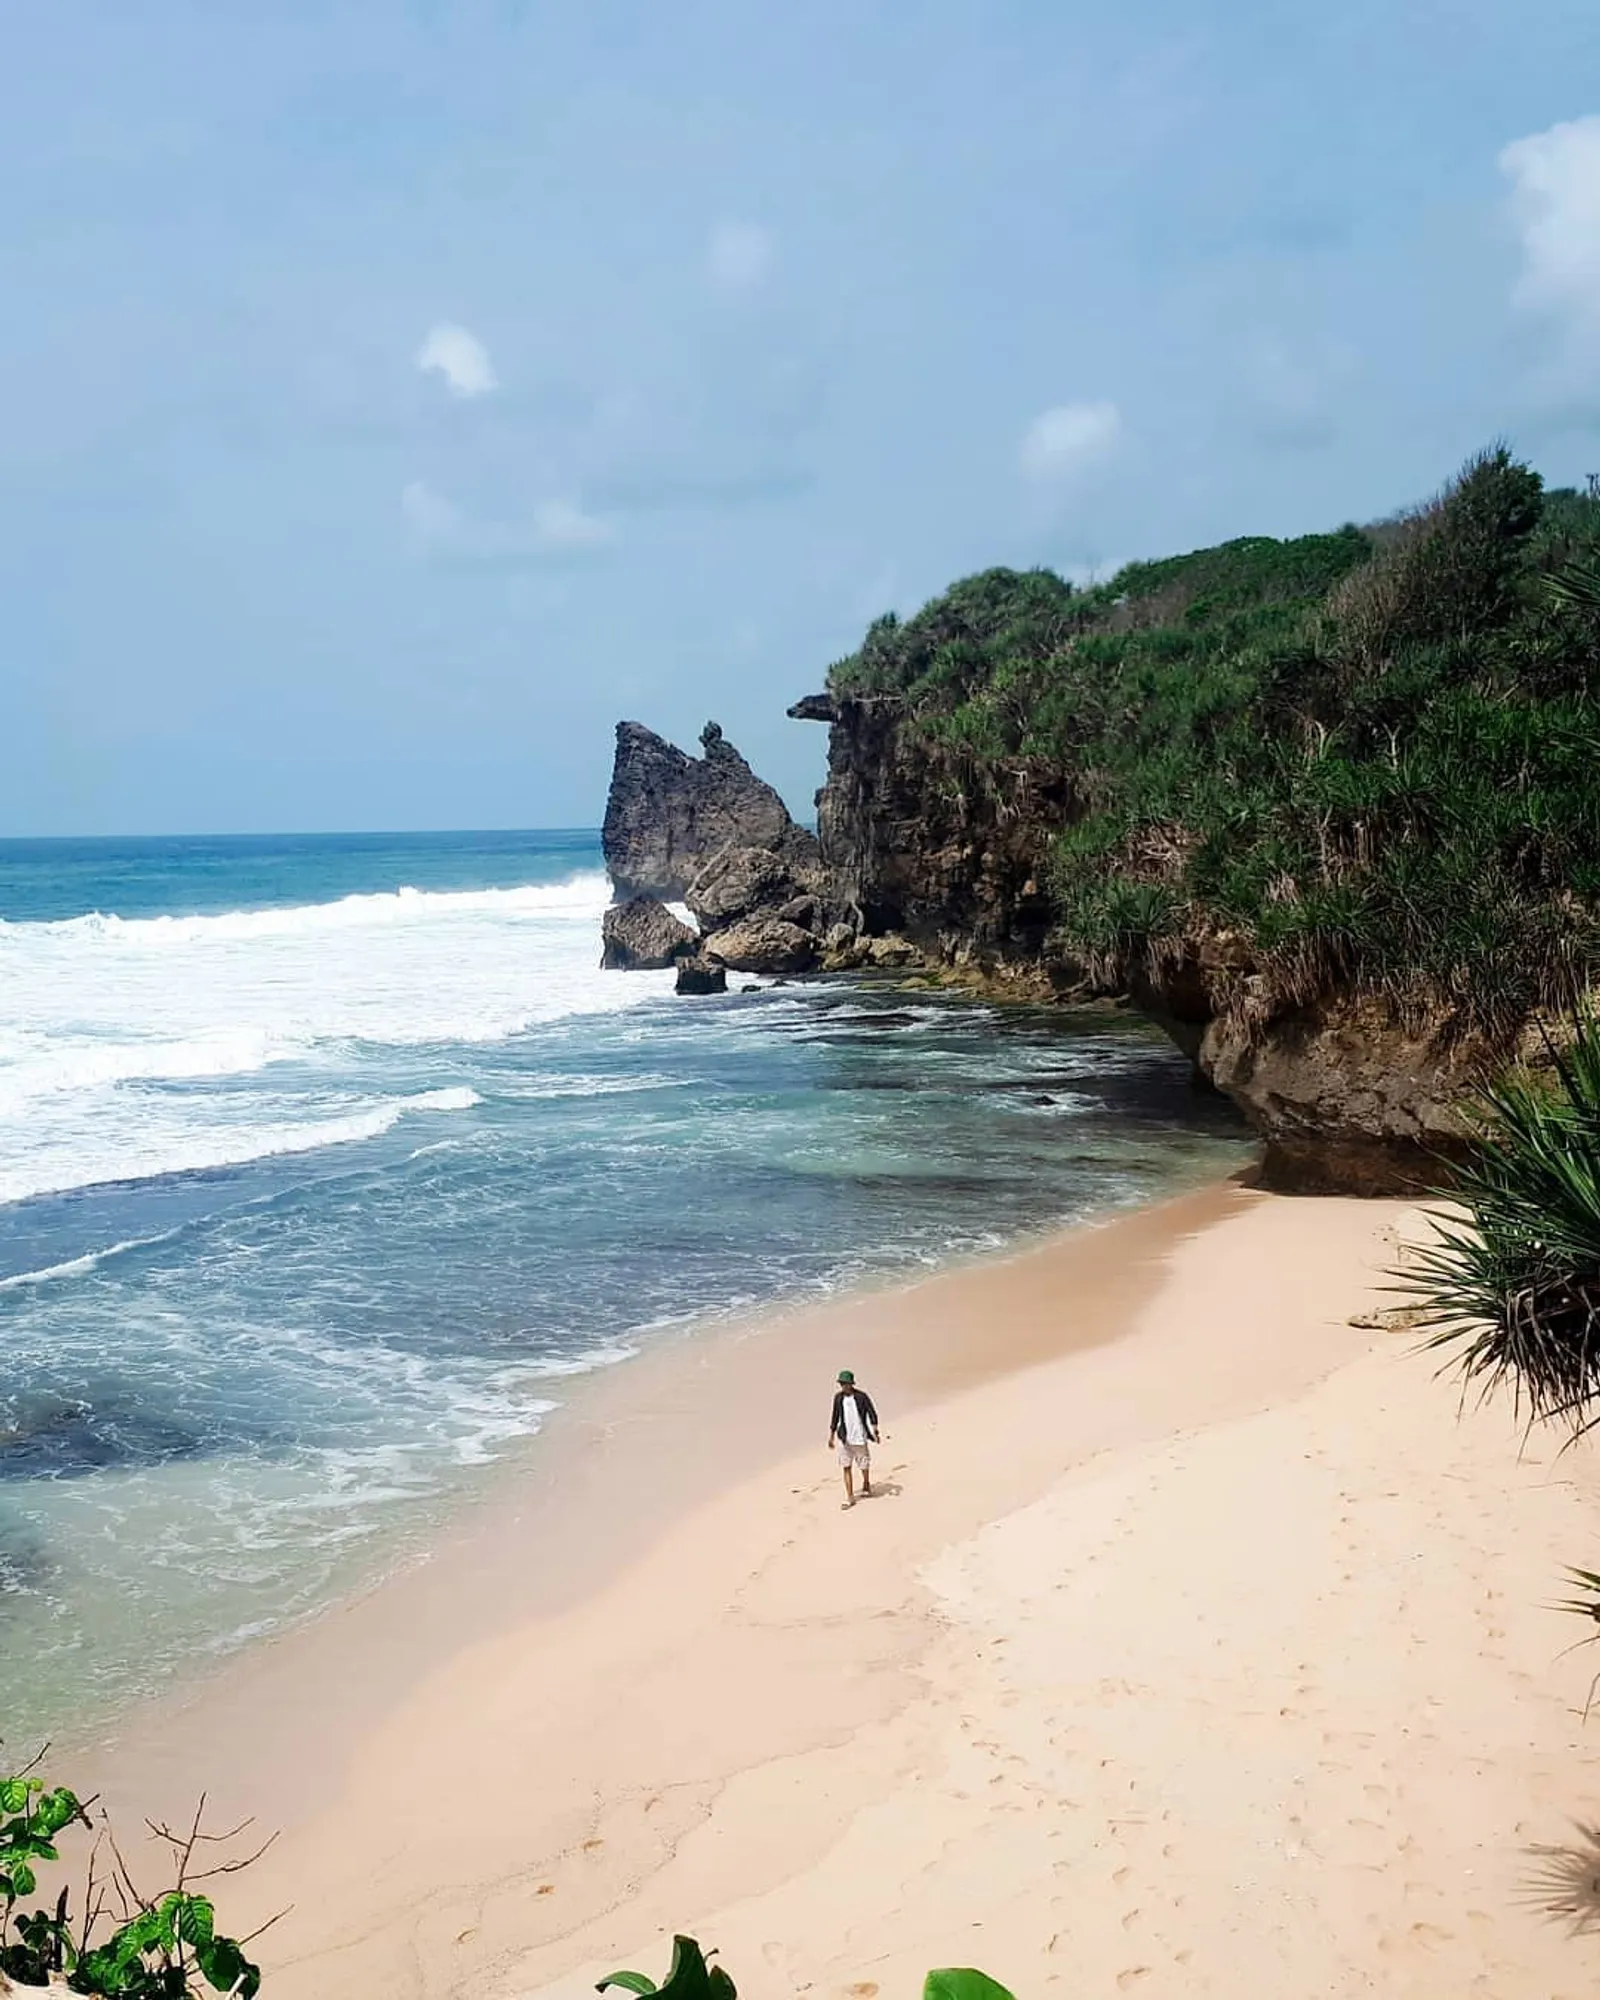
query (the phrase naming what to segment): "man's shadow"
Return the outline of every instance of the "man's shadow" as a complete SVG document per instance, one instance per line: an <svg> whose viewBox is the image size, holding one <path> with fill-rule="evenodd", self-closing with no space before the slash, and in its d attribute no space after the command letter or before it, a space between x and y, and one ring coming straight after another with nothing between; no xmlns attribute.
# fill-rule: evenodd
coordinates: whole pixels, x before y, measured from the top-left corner
<svg viewBox="0 0 1600 2000"><path fill-rule="evenodd" d="M899 1482L891 1479L886 1481L875 1480L870 1491L859 1495L862 1500L875 1500L881 1497L900 1497L903 1489Z"/></svg>

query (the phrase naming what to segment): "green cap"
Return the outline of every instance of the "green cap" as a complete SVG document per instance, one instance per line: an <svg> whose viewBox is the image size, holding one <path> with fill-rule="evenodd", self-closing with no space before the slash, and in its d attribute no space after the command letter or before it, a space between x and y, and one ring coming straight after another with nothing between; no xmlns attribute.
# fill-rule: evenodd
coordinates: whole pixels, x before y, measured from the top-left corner
<svg viewBox="0 0 1600 2000"><path fill-rule="evenodd" d="M840 1384L847 1385L853 1385L855 1380L854 1373L847 1368L839 1371L837 1379Z"/></svg>

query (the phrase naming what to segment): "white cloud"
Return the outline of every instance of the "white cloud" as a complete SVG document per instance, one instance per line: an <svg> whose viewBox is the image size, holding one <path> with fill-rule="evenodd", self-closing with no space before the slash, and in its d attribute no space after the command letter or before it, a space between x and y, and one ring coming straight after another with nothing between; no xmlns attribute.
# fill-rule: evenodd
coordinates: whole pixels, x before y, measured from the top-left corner
<svg viewBox="0 0 1600 2000"><path fill-rule="evenodd" d="M459 506L418 479L407 484L401 492L401 510L416 539L431 553L464 562L513 563L600 549L612 541L614 532L609 522L585 510L577 499L551 498L536 504L528 521L478 521L467 516Z"/></svg>
<svg viewBox="0 0 1600 2000"><path fill-rule="evenodd" d="M415 357L415 364L420 371L439 373L453 395L469 398L491 392L499 385L487 349L468 329L454 323L438 323L430 329Z"/></svg>
<svg viewBox="0 0 1600 2000"><path fill-rule="evenodd" d="M747 223L723 223L712 233L707 255L707 269L713 283L726 293L753 290L766 276L774 260L775 246L771 233L761 226Z"/></svg>
<svg viewBox="0 0 1600 2000"><path fill-rule="evenodd" d="M1061 405L1045 410L1030 424L1022 440L1020 455L1023 470L1032 478L1047 484L1067 480L1108 457L1114 451L1123 430L1118 406L1108 401L1087 401Z"/></svg>
<svg viewBox="0 0 1600 2000"><path fill-rule="evenodd" d="M1573 315L1584 327L1600 327L1600 116L1588 116L1516 141L1503 149L1499 164L1512 183L1512 210L1521 239L1525 265L1515 294L1520 304L1560 316Z"/></svg>

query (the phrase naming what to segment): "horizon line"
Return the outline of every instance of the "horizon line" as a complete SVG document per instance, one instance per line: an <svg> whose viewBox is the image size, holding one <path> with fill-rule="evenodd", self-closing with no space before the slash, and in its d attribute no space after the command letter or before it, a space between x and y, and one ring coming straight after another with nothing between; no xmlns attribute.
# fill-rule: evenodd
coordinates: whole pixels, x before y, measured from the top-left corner
<svg viewBox="0 0 1600 2000"><path fill-rule="evenodd" d="M421 838L449 835L472 838L490 835L584 835L599 838L602 830L598 823L592 826L541 826L369 828L270 828L228 832L197 830L134 833L0 834L0 847L31 845L192 841L305 840Z"/></svg>

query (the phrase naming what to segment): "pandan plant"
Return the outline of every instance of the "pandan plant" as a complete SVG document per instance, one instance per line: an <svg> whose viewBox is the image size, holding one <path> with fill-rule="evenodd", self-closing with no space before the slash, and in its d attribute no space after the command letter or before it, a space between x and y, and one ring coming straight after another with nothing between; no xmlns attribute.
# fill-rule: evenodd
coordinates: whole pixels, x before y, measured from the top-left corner
<svg viewBox="0 0 1600 2000"><path fill-rule="evenodd" d="M1401 1282L1417 1298L1432 1347L1453 1349L1466 1382L1509 1383L1532 1421L1556 1420L1578 1435L1598 1422L1595 1406L1600 1393L1600 1018L1587 1000L1577 1011L1569 1046L1549 1049L1550 1074L1516 1071L1488 1089L1477 1109L1479 1147L1455 1175L1454 1194L1465 1214L1460 1220L1435 1219L1435 1236ZM1600 1640L1600 1573L1576 1566L1567 1570L1567 1595L1556 1607L1590 1626L1580 1646ZM1600 1684L1597 1674L1584 1707L1586 1716Z"/></svg>
<svg viewBox="0 0 1600 2000"><path fill-rule="evenodd" d="M1549 1045L1549 1071L1515 1070L1488 1088L1476 1109L1478 1146L1455 1175L1452 1192L1464 1215L1434 1218L1435 1239L1421 1250L1401 1285L1416 1298L1432 1347L1452 1349L1464 1379L1486 1389L1507 1381L1533 1421L1556 1420L1581 1433L1593 1424L1600 1390L1600 1019L1588 1002L1576 1014L1568 1045Z"/></svg>

